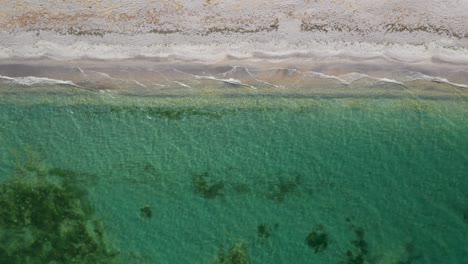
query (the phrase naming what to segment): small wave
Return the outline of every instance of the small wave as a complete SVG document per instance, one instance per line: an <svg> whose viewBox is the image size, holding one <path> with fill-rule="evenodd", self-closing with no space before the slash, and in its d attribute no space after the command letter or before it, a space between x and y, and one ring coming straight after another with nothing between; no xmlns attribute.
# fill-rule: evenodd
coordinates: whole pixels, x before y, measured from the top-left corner
<svg viewBox="0 0 468 264"><path fill-rule="evenodd" d="M347 81L344 80L336 76L330 75L325 74L317 72L309 71L310 72L306 72L306 76L308 76L323 79L329 79L336 80L344 84L348 84Z"/></svg>
<svg viewBox="0 0 468 264"><path fill-rule="evenodd" d="M24 86L45 85L67 85L76 87L80 87L81 86L77 85L71 81L64 80L52 79L44 77L37 77L33 76L21 77L12 77L4 76L0 75L0 79L3 79L9 81L13 84L23 85Z"/></svg>
<svg viewBox="0 0 468 264"><path fill-rule="evenodd" d="M134 78L120 78L114 77L107 73L93 70L84 70L80 68L76 67L79 71L81 75L77 83L81 85L88 86L95 88L97 87L100 89L113 89L121 87L130 87L134 84L142 88L148 88L148 86L164 86L157 83L151 83L150 85L146 83L145 84L143 80L139 80Z"/></svg>
<svg viewBox="0 0 468 264"><path fill-rule="evenodd" d="M242 83L240 80L232 78L224 79L217 78L212 76L203 76L195 75L196 79L203 80L211 80L223 82L229 84L248 87L254 89L256 89L256 87L248 84Z"/></svg>
<svg viewBox="0 0 468 264"><path fill-rule="evenodd" d="M147 86L136 80L132 80L133 82L142 87L147 88Z"/></svg>
<svg viewBox="0 0 468 264"><path fill-rule="evenodd" d="M183 87L188 88L189 88L193 89L194 88L190 86L181 82L177 81L172 81L177 84L178 84Z"/></svg>
<svg viewBox="0 0 468 264"><path fill-rule="evenodd" d="M366 74L358 73L355 72L351 73L339 76L338 79L344 80L346 84L350 84L353 82L363 79L368 79L374 82L380 82L391 83L400 85L404 85L403 83L393 79L385 78L381 78L370 76Z"/></svg>
<svg viewBox="0 0 468 264"><path fill-rule="evenodd" d="M251 81L265 85L272 87L279 88L280 86L274 84L258 78L246 67L244 66L239 66L235 65L230 67L232 67L232 69L222 74L223 77L233 76L237 75L241 78L246 78L246 77L251 79Z"/></svg>
<svg viewBox="0 0 468 264"><path fill-rule="evenodd" d="M392 73L394 74L392 75L396 75L396 78L403 82L420 81L427 81L431 82L442 83L461 88L468 88L467 84L456 83L452 82L445 78L434 76L430 76L419 72L405 71L396 71Z"/></svg>
<svg viewBox="0 0 468 264"><path fill-rule="evenodd" d="M391 83L400 85L404 86L404 84L403 83L393 79L373 77L366 74L365 74L354 72L338 76L330 75L318 72L308 71L310 72L306 72L306 76L317 77L315 78L325 79L329 79L336 80L343 84L348 85L349 85L356 81L364 79L368 79L373 82L378 82Z"/></svg>

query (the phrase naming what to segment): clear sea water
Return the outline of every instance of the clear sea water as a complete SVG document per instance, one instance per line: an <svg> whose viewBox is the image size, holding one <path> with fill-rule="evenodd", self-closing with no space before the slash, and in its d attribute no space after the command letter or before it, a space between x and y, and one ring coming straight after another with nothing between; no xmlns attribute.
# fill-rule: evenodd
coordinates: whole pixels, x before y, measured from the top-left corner
<svg viewBox="0 0 468 264"><path fill-rule="evenodd" d="M108 239L125 263L212 263L222 250L226 251L241 242L252 263L468 263L468 102L461 100L420 100L412 98L345 98L217 97L189 98L127 97L39 95L30 95L2 96L0 106L0 177L4 180L13 176L21 160L32 160L45 167L72 171L84 187L98 218L102 220ZM305 240L313 230L326 233L327 244L316 250Z"/></svg>

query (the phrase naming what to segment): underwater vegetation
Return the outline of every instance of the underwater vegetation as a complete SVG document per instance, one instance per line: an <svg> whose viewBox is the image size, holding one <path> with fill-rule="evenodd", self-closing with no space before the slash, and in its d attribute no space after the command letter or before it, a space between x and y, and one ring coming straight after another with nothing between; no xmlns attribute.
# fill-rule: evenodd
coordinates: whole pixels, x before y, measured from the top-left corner
<svg viewBox="0 0 468 264"><path fill-rule="evenodd" d="M462 210L463 210L462 213L463 220L468 224L468 204L466 204Z"/></svg>
<svg viewBox="0 0 468 264"><path fill-rule="evenodd" d="M212 183L208 181L208 175L209 174L206 173L198 175L193 175L192 178L192 184L194 192L195 193L200 196L207 199L213 199L224 195L223 188L224 190L224 183L220 181Z"/></svg>
<svg viewBox="0 0 468 264"><path fill-rule="evenodd" d="M323 226L324 225L318 225L313 228L313 229L307 236L305 240L305 242L308 246L314 250L314 253L316 253L324 251L328 246L329 241L329 237Z"/></svg>
<svg viewBox="0 0 468 264"><path fill-rule="evenodd" d="M136 107L123 107L111 106L108 111L112 113L123 113L136 114L140 115L143 114L155 118L175 120L178 120L193 116L202 116L212 118L221 118L222 114L219 111L194 108L173 108L151 107L146 107L142 108ZM101 113L100 111L95 113Z"/></svg>
<svg viewBox="0 0 468 264"><path fill-rule="evenodd" d="M250 263L250 262L247 250L247 246L245 242L242 241L237 243L233 246L226 252L225 252L223 248L220 248L220 250L213 264L246 264Z"/></svg>
<svg viewBox="0 0 468 264"><path fill-rule="evenodd" d="M350 224L350 229L354 232L355 238L351 242L353 248L346 250L344 258L339 264L357 264L372 263L370 259L368 247L368 243L365 239L365 232L363 228L355 226L352 222L350 218L346 218L346 222Z"/></svg>
<svg viewBox="0 0 468 264"><path fill-rule="evenodd" d="M132 260L132 264L135 261L137 261L137 263L145 264L149 264L154 263L151 261L151 257L145 254L139 253L141 252L130 251L128 257L129 260Z"/></svg>
<svg viewBox="0 0 468 264"><path fill-rule="evenodd" d="M251 189L248 184L235 182L233 183L231 183L230 186L235 193L240 194L245 194L250 192L251 190Z"/></svg>
<svg viewBox="0 0 468 264"><path fill-rule="evenodd" d="M393 255L392 256L391 260L382 260L382 256L374 255L370 254L369 248L369 244L365 238L365 232L362 227L358 227L351 223L351 229L354 233L355 237L351 242L353 248L346 251L345 255L343 259L339 264L354 264L377 263L406 264L410 264L417 260L422 258L422 255L417 252L413 243L407 243L405 246L403 251ZM351 220L348 218L346 220L349 224Z"/></svg>
<svg viewBox="0 0 468 264"><path fill-rule="evenodd" d="M298 175L296 176L279 177L278 181L270 184L269 189L267 194L267 198L277 202L283 202L287 195L288 195L292 193L299 187L302 182L303 184L303 178Z"/></svg>
<svg viewBox="0 0 468 264"><path fill-rule="evenodd" d="M192 175L191 180L193 192L197 195L207 199L214 199L220 197L224 197L228 195L244 195L253 193L257 183L250 184L227 180L223 177L218 177L222 179L215 180L217 177L212 175L207 172L203 172L205 173ZM289 196L298 192L301 185L304 181L302 176L293 174L286 176L279 176L275 179L265 185L258 182L257 186L261 188L257 192L261 194L264 197L278 203L282 202Z"/></svg>
<svg viewBox="0 0 468 264"><path fill-rule="evenodd" d="M147 206L140 208L140 216L143 218L150 219L152 216L152 211L151 207Z"/></svg>
<svg viewBox="0 0 468 264"><path fill-rule="evenodd" d="M415 249L415 247L412 242L405 245L405 253L406 257L404 257L404 260L400 260L395 263L396 264L410 264L414 262L416 260L418 260L422 258L422 255L418 253Z"/></svg>
<svg viewBox="0 0 468 264"><path fill-rule="evenodd" d="M43 263L119 263L119 253L113 249L107 240L103 224L96 215L88 199L86 190L79 185L74 177L81 173L62 169L53 169L49 170L40 165L36 166L32 163L26 163L21 167L17 168L17 173L12 177L0 183L0 263L16 264Z"/></svg>
<svg viewBox="0 0 468 264"><path fill-rule="evenodd" d="M270 237L274 231L278 229L279 225L279 224L276 223L272 226L265 224L259 224L257 227L257 237L264 240L270 238Z"/></svg>
<svg viewBox="0 0 468 264"><path fill-rule="evenodd" d="M355 233L356 239L352 240L351 242L354 247L352 250L347 250L345 259L344 264L356 264L369 263L369 257L368 244L366 240L365 241L365 236L364 229L360 227L356 227L354 231Z"/></svg>

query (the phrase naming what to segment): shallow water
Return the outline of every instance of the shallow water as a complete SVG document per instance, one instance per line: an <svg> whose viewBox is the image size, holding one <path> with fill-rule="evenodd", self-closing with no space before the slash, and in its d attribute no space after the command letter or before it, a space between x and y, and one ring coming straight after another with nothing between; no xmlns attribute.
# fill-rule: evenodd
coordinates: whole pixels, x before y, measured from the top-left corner
<svg viewBox="0 0 468 264"><path fill-rule="evenodd" d="M41 95L22 95L2 96L0 107L0 172L2 178L12 177L24 163L33 163L50 171L66 170L85 189L98 218L102 220L109 240L124 263L212 263L221 252L243 243L251 263L468 263L468 182L467 178L468 164L468 103L462 100L431 100L368 98L321 99L317 98L251 97L239 98L217 97L185 97L181 98L81 96ZM316 249L305 243L309 233L317 231L326 233L327 243Z"/></svg>

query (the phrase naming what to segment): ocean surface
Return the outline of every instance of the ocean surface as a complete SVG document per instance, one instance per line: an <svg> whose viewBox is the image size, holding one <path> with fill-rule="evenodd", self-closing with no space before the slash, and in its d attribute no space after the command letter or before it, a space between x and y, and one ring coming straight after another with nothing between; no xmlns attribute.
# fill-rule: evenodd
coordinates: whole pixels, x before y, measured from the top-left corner
<svg viewBox="0 0 468 264"><path fill-rule="evenodd" d="M0 0L0 264L160 264L245 264L306 263L343 264L468 264L468 0L385 0L261 0L251 1L229 0L140 0L80 0L70 1Z"/></svg>
<svg viewBox="0 0 468 264"><path fill-rule="evenodd" d="M0 96L0 171L4 193L0 195L0 203L9 205L0 210L18 221L8 224L8 217L4 217L0 237L3 242L0 258L5 263L33 263L43 255L62 263L58 256L67 252L83 263L149 263L464 263L468 263L468 139L468 102L462 99L435 99L368 97L344 97L228 96L183 96L177 97L113 95L98 93L69 94L56 92L46 93L5 93ZM40 240L41 224L27 224L25 210L40 218L49 212L61 212L59 203L46 203L52 199L66 200L68 196L53 196L51 191L33 191L38 186L78 193L71 204L84 218L86 235L74 237L73 247L52 249L42 246L30 246ZM67 208L66 214L56 216L58 235L48 237L53 248L73 219ZM106 255L95 249L78 251L79 245L90 241L105 248ZM4 190L22 185L27 187L23 198ZM31 201L40 200L45 208L38 212L26 208ZM30 257L14 262L7 254L17 252ZM20 222L25 224L13 239L8 235ZM79 255L90 252L97 256L92 261ZM85 203L90 210L79 209Z"/></svg>

